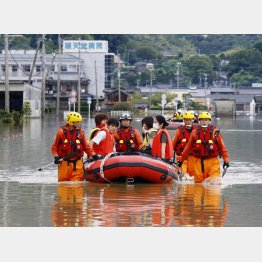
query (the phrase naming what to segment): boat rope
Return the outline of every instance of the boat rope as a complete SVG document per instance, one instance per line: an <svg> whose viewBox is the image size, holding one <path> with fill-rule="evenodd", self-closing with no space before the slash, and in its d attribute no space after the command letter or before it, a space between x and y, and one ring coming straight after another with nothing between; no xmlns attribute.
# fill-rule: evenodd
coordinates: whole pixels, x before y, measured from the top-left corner
<svg viewBox="0 0 262 262"><path fill-rule="evenodd" d="M100 176L105 180L108 182L112 182L111 181L105 178L103 169L104 165L108 158L109 159L113 153L114 155L115 153L116 152L112 152L108 154L107 154L102 160L100 164Z"/></svg>

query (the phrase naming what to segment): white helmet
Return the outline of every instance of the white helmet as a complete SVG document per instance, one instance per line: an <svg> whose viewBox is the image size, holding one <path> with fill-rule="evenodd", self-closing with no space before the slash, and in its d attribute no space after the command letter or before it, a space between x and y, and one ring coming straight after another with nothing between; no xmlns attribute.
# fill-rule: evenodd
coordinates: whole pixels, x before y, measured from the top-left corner
<svg viewBox="0 0 262 262"><path fill-rule="evenodd" d="M130 113L126 113L122 114L119 118L119 121L127 119L128 120L132 121L132 117L131 117Z"/></svg>

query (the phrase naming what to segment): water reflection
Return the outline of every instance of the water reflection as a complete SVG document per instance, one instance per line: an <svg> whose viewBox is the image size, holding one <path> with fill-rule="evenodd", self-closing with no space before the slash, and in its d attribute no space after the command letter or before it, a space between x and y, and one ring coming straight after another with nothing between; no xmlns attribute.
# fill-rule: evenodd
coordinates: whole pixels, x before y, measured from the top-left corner
<svg viewBox="0 0 262 262"><path fill-rule="evenodd" d="M178 193L178 197L175 204L176 208L174 214L175 218L174 219L177 225L184 226L202 226L206 227L215 226L224 226L229 210L229 202L223 198L223 195L221 195L221 190L220 186L204 186L201 184L186 184L179 187Z"/></svg>
<svg viewBox="0 0 262 262"><path fill-rule="evenodd" d="M123 184L93 184L58 184L58 191L57 202L52 207L52 222L54 226L108 226L112 227L117 226L127 227L132 226L167 226L171 225L171 219L174 207L173 203L176 193L176 186L172 183L164 185L142 184L131 185Z"/></svg>
<svg viewBox="0 0 262 262"><path fill-rule="evenodd" d="M146 227L150 226L155 227L162 226L223 226L229 210L229 205L221 196L221 191L219 186L205 187L201 185L188 184L184 184L177 185L172 183L163 185L155 184L137 184L133 185L123 184L105 184L80 183L78 184L58 184L56 201L51 208L51 218L53 226L89 226L118 227Z"/></svg>

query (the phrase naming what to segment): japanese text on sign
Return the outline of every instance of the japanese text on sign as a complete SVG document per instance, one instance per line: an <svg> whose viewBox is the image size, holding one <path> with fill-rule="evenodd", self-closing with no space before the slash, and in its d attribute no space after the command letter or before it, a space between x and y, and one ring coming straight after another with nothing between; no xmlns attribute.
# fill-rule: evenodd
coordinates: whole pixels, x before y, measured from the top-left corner
<svg viewBox="0 0 262 262"><path fill-rule="evenodd" d="M63 40L63 51L64 53L68 52L72 53L73 52L79 52L79 48L80 48L80 52L102 52L107 53L108 51L108 41L100 41L92 40L94 41L88 40Z"/></svg>

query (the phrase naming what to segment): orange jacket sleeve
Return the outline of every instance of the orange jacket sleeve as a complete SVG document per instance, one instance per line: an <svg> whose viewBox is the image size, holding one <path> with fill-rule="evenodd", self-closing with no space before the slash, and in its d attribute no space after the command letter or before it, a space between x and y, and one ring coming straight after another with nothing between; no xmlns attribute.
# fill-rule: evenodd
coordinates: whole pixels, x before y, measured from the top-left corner
<svg viewBox="0 0 262 262"><path fill-rule="evenodd" d="M220 153L224 160L224 162L229 162L229 155L226 147L223 140L221 133L218 133L220 134L216 137L220 151Z"/></svg>
<svg viewBox="0 0 262 262"><path fill-rule="evenodd" d="M180 133L181 133L180 129L177 129L175 133L174 138L172 142L172 144L175 151L175 148L180 138Z"/></svg>
<svg viewBox="0 0 262 262"><path fill-rule="evenodd" d="M136 129L134 129L134 132L136 140L138 145L138 149L140 150L143 146L143 143L142 138L140 132Z"/></svg>
<svg viewBox="0 0 262 262"><path fill-rule="evenodd" d="M58 153L57 153L59 142L62 138L63 134L63 130L60 128L57 132L55 137L54 140L54 141L51 147L51 152L53 155L54 156L58 156Z"/></svg>
<svg viewBox="0 0 262 262"><path fill-rule="evenodd" d="M85 136L85 134L83 130L81 130L81 140L83 145L83 149L85 153L89 156L91 156L95 155L95 153L93 149L91 148Z"/></svg>

